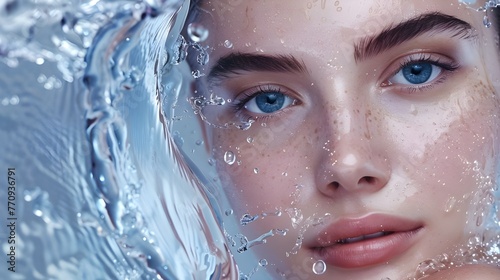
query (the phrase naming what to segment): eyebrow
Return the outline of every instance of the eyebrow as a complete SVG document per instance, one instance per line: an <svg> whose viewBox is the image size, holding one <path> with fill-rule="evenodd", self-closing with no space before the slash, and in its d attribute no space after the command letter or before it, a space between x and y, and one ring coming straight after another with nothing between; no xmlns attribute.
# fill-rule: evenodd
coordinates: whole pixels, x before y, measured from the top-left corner
<svg viewBox="0 0 500 280"><path fill-rule="evenodd" d="M451 38L467 39L475 37L472 26L468 23L455 17L437 12L426 13L402 22L394 26L390 26L376 35L367 37L363 39L354 45L354 58L356 62L367 59L417 37L427 33L451 33Z"/></svg>
<svg viewBox="0 0 500 280"><path fill-rule="evenodd" d="M218 60L211 69L207 77L210 80L214 80L240 74L245 71L278 72L293 72L304 73L308 71L304 63L291 55L269 55L250 53L235 52L222 57Z"/></svg>

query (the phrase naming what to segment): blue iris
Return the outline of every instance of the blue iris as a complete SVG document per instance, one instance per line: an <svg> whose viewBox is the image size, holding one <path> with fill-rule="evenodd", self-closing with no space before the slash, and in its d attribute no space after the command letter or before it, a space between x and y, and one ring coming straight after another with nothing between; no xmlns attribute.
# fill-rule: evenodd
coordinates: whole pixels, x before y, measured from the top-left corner
<svg viewBox="0 0 500 280"><path fill-rule="evenodd" d="M421 62L417 63L413 63L406 66L402 68L402 73L405 79L409 82L413 84L421 84L427 82L430 77L431 77L433 69L432 70L433 66L431 63L425 62Z"/></svg>
<svg viewBox="0 0 500 280"><path fill-rule="evenodd" d="M262 93L255 97L255 102L257 106L262 112L267 113L272 113L281 109L282 109L283 106L285 102L285 95L281 93L275 92L270 92L268 93Z"/></svg>

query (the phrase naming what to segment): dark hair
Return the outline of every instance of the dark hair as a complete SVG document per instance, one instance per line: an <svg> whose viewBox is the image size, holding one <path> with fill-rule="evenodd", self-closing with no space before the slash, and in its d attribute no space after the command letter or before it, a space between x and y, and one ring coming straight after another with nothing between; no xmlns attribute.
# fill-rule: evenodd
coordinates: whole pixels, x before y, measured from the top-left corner
<svg viewBox="0 0 500 280"><path fill-rule="evenodd" d="M492 15L492 19L494 28L496 28L498 34L500 37L500 7L496 8L493 8L490 14Z"/></svg>

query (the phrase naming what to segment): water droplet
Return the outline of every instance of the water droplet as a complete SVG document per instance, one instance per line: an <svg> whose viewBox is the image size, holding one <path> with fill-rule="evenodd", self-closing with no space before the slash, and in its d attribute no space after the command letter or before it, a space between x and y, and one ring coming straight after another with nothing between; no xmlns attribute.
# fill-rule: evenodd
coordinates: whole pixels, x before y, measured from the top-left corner
<svg viewBox="0 0 500 280"><path fill-rule="evenodd" d="M254 168L254 173L257 174L259 173L259 169L258 168Z"/></svg>
<svg viewBox="0 0 500 280"><path fill-rule="evenodd" d="M252 137L249 137L246 139L247 143L251 144L249 143L253 143L254 139Z"/></svg>
<svg viewBox="0 0 500 280"><path fill-rule="evenodd" d="M262 259L259 261L259 265L263 267L267 266L268 265L268 261L266 259Z"/></svg>
<svg viewBox="0 0 500 280"><path fill-rule="evenodd" d="M289 216L291 220L293 229L294 228L297 228L299 224L303 221L303 215L300 208L287 208L285 210Z"/></svg>
<svg viewBox="0 0 500 280"><path fill-rule="evenodd" d="M259 217L258 215L252 216L250 214L246 213L247 214L244 214L240 220L241 225L247 225L252 222L258 219Z"/></svg>
<svg viewBox="0 0 500 280"><path fill-rule="evenodd" d="M231 165L235 163L236 159L236 155L231 151L226 151L228 152L225 152L224 156L224 160L227 164Z"/></svg>
<svg viewBox="0 0 500 280"><path fill-rule="evenodd" d="M255 120L249 119L248 121L240 123L241 124L235 125L235 126L239 129L244 131L249 129L252 125L254 121Z"/></svg>
<svg viewBox="0 0 500 280"><path fill-rule="evenodd" d="M324 274L326 270L326 265L324 261L323 260L319 260L314 263L312 267L312 270L314 274L319 275Z"/></svg>
<svg viewBox="0 0 500 280"><path fill-rule="evenodd" d="M490 28L492 24L491 23L490 19L489 19L488 15L485 15L483 18L483 24L486 28Z"/></svg>
<svg viewBox="0 0 500 280"><path fill-rule="evenodd" d="M198 140L194 143L199 146L203 144L205 142L202 140Z"/></svg>
<svg viewBox="0 0 500 280"><path fill-rule="evenodd" d="M445 206L445 212L450 212L453 208L454 207L456 202L456 198L452 196L452 197L449 198Z"/></svg>
<svg viewBox="0 0 500 280"><path fill-rule="evenodd" d="M173 134L173 139L175 144L180 148L182 147L184 143L184 139L181 135L179 131L174 131Z"/></svg>
<svg viewBox="0 0 500 280"><path fill-rule="evenodd" d="M209 61L209 56L208 52L204 49L202 50L201 50L197 57L197 62L201 65L206 65Z"/></svg>
<svg viewBox="0 0 500 280"><path fill-rule="evenodd" d="M201 42L205 41L208 37L209 33L208 29L203 26L202 24L196 23L190 23L187 28L187 32L191 40L195 42Z"/></svg>
<svg viewBox="0 0 500 280"><path fill-rule="evenodd" d="M419 278L425 276L432 274L440 270L444 265L433 259L429 259L422 262L418 265L417 270L417 275Z"/></svg>
<svg viewBox="0 0 500 280"><path fill-rule="evenodd" d="M476 220L476 226L478 226L478 227L482 225L483 221L482 212L481 215L478 216Z"/></svg>
<svg viewBox="0 0 500 280"><path fill-rule="evenodd" d="M283 172L282 175L286 177L288 176L288 173L287 172Z"/></svg>
<svg viewBox="0 0 500 280"><path fill-rule="evenodd" d="M208 159L208 163L210 166L214 166L215 164L215 160L212 158L210 158Z"/></svg>
<svg viewBox="0 0 500 280"><path fill-rule="evenodd" d="M233 43L230 41L229 40L225 40L224 43L224 47L228 48L232 48L233 47Z"/></svg>
<svg viewBox="0 0 500 280"><path fill-rule="evenodd" d="M225 211L225 215L228 216L232 215L233 214L233 210L232 209L228 209Z"/></svg>
<svg viewBox="0 0 500 280"><path fill-rule="evenodd" d="M197 79L205 75L206 74L201 73L199 70L195 70L191 72L191 73L193 77L193 78Z"/></svg>

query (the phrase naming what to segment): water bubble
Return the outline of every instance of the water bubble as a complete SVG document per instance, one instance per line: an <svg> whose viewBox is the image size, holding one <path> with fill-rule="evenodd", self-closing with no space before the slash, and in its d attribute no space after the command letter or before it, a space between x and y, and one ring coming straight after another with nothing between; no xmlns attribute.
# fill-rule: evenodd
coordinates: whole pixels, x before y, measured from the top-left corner
<svg viewBox="0 0 500 280"><path fill-rule="evenodd" d="M226 151L224 155L224 160L227 164L232 165L235 163L236 159L236 155L231 151Z"/></svg>
<svg viewBox="0 0 500 280"><path fill-rule="evenodd" d="M208 159L208 163L210 166L214 166L215 164L215 160L212 158L210 158Z"/></svg>
<svg viewBox="0 0 500 280"><path fill-rule="evenodd" d="M187 28L187 32L191 40L198 43L198 42L202 42L206 40L208 38L209 32L207 28L201 24L197 23L190 23Z"/></svg>
<svg viewBox="0 0 500 280"><path fill-rule="evenodd" d="M228 209L225 211L225 215L228 216L232 215L233 214L233 210L232 209Z"/></svg>
<svg viewBox="0 0 500 280"><path fill-rule="evenodd" d="M225 40L224 43L224 47L228 48L232 48L233 47L233 43L230 41L229 40Z"/></svg>
<svg viewBox="0 0 500 280"><path fill-rule="evenodd" d="M263 259L259 260L259 265L263 267L264 267L268 265L268 261L266 259Z"/></svg>
<svg viewBox="0 0 500 280"><path fill-rule="evenodd" d="M249 137L246 139L247 143L251 144L249 143L253 143L254 139L252 137Z"/></svg>
<svg viewBox="0 0 500 280"><path fill-rule="evenodd" d="M254 168L254 170L253 170L255 174L258 174L259 173L259 169L258 168Z"/></svg>
<svg viewBox="0 0 500 280"><path fill-rule="evenodd" d="M203 144L205 142L202 140L198 140L194 143L199 146Z"/></svg>
<svg viewBox="0 0 500 280"><path fill-rule="evenodd" d="M324 261L323 260L319 260L314 263L312 267L312 270L314 274L319 275L324 274L326 270L326 265Z"/></svg>

